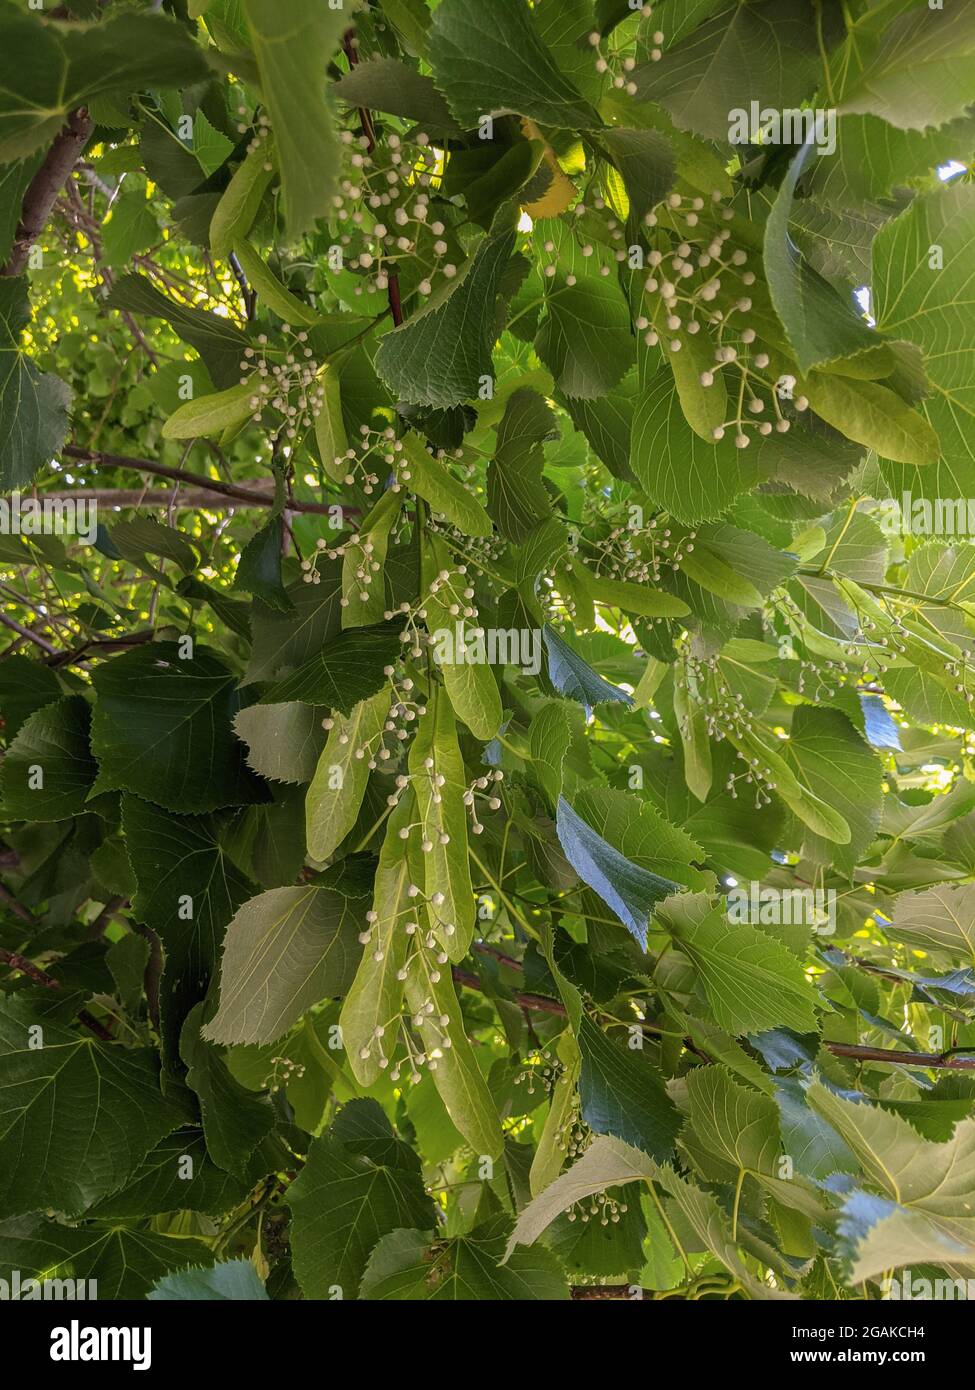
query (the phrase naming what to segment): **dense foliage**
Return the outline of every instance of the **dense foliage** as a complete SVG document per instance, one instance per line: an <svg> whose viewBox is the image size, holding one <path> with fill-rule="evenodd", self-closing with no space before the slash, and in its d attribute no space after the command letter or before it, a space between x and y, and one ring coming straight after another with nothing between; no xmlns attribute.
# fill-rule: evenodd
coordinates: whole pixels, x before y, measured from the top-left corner
<svg viewBox="0 0 975 1390"><path fill-rule="evenodd" d="M625 1297L881 1299L901 1270L926 1280L975 1276L975 542L964 525L975 490L975 193L967 169L975 138L975 8L961 0L667 0L635 10L622 0L71 0L56 9L3 0L0 9L0 488L8 500L0 542L0 1277L95 1279L100 1298L561 1299L607 1284Z"/></svg>

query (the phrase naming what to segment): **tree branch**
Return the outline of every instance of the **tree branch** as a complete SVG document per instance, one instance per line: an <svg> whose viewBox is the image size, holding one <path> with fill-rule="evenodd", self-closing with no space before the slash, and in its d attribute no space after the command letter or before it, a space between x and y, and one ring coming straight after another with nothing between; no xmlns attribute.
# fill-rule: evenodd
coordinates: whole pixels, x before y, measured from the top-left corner
<svg viewBox="0 0 975 1390"><path fill-rule="evenodd" d="M43 162L31 181L24 196L20 219L15 234L9 259L0 271L3 276L18 276L26 267L31 249L44 227L60 192L81 155L93 128L93 123L86 109L81 108L71 113L65 126L55 139Z"/></svg>
<svg viewBox="0 0 975 1390"><path fill-rule="evenodd" d="M108 468L127 468L187 483L197 488L252 506L272 507L274 502L273 494L267 494L235 484L221 482L189 471L134 457L105 453L72 445L65 445L61 452L66 456ZM338 503L324 504L290 499L287 510L297 512L328 515ZM353 510L343 506L344 512Z"/></svg>
<svg viewBox="0 0 975 1390"><path fill-rule="evenodd" d="M10 968L20 972L42 987L57 990L61 988L60 982L22 955L0 948L0 962L7 964ZM77 1012L77 1019L101 1040L110 1042L114 1040L113 1035L92 1015L86 1010L82 1009Z"/></svg>
<svg viewBox="0 0 975 1390"><path fill-rule="evenodd" d="M2 612L0 612L0 624L16 632L23 638L30 641L49 654L57 654L57 648L46 639Z"/></svg>
<svg viewBox="0 0 975 1390"><path fill-rule="evenodd" d="M6 886L0 883L0 902L4 903L14 915L33 927L37 925L35 919L28 909L23 906L19 902Z"/></svg>
<svg viewBox="0 0 975 1390"><path fill-rule="evenodd" d="M74 650L56 651L43 664L53 667L72 664L87 652L94 649L107 650L124 649L153 641L156 635L154 629L149 628L124 636L89 639Z"/></svg>
<svg viewBox="0 0 975 1390"><path fill-rule="evenodd" d="M952 1052L937 1054L903 1052L889 1049L825 1041L821 1045L835 1055L862 1061L872 1061L937 1069L975 1071L975 1055L966 1057ZM563 1016L567 1013L561 1002L545 996L514 991L511 996L514 1002L524 1008ZM484 988L478 977L454 966L451 972L456 983L484 993ZM683 1038L683 1044L688 1050L702 1056L691 1039ZM645 1026L643 1031L654 1032L652 1028Z"/></svg>

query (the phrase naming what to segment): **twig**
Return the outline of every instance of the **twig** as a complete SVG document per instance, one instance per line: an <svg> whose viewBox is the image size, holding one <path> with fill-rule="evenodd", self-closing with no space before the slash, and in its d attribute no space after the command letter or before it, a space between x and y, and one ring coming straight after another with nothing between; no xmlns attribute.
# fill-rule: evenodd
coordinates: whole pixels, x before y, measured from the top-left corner
<svg viewBox="0 0 975 1390"><path fill-rule="evenodd" d="M975 1056L963 1057L949 1051L940 1054L912 1053L866 1046L824 1041L821 1045L835 1055L862 1061L874 1061L936 1069L963 1070L975 1070ZM512 1000L524 1008L565 1016L566 1010L560 1002L546 996L512 991ZM451 974L457 983L484 993L484 987L478 977L454 966ZM682 1042L689 1051L698 1052L692 1040L686 1037ZM655 1031L649 1027L645 1027L644 1031Z"/></svg>
<svg viewBox="0 0 975 1390"><path fill-rule="evenodd" d="M49 654L57 654L58 649L45 638L0 611L0 623L19 634L23 638L32 642Z"/></svg>
<svg viewBox="0 0 975 1390"><path fill-rule="evenodd" d="M143 644L155 640L155 629L144 629L127 636L89 639L80 646L70 651L57 651L47 660L43 664L53 667L73 664L87 652L96 649L106 651L126 648Z"/></svg>
<svg viewBox="0 0 975 1390"><path fill-rule="evenodd" d="M230 483L223 483L189 471L161 464L145 459L107 453L66 444L61 452L66 456L109 468L127 468L185 482L203 490L227 497L249 505L271 507L274 502L273 496ZM315 514L331 514L334 504L324 504L296 500L289 502L289 510ZM342 507L347 512L352 509Z"/></svg>
<svg viewBox="0 0 975 1390"><path fill-rule="evenodd" d="M0 884L0 901L6 904L12 913L33 927L37 925L35 918L1 882Z"/></svg>
<svg viewBox="0 0 975 1390"><path fill-rule="evenodd" d="M30 978L35 983L45 988L58 990L62 987L60 982L22 955L0 948L0 961ZM113 1034L86 1010L82 1009L77 1012L77 1019L100 1039L109 1042L114 1041Z"/></svg>
<svg viewBox="0 0 975 1390"><path fill-rule="evenodd" d="M93 123L85 107L71 113L65 126L55 139L47 155L26 190L10 256L0 273L5 276L18 276L27 265L31 249L44 227L60 192L79 158L93 128Z"/></svg>
<svg viewBox="0 0 975 1390"><path fill-rule="evenodd" d="M244 309L244 315L247 321L253 320L256 301L256 292L249 285L244 271L236 254L232 251L229 256L229 265L241 291Z"/></svg>
<svg viewBox="0 0 975 1390"><path fill-rule="evenodd" d="M152 929L140 924L134 924L134 931L148 942L150 952L144 975L144 986L149 1017L157 1033L160 1033L160 984L163 968L162 948L158 936Z"/></svg>
<svg viewBox="0 0 975 1390"><path fill-rule="evenodd" d="M112 919L119 911L128 906L129 899L121 895L109 899L95 919L90 924L85 938L90 941L100 939Z"/></svg>

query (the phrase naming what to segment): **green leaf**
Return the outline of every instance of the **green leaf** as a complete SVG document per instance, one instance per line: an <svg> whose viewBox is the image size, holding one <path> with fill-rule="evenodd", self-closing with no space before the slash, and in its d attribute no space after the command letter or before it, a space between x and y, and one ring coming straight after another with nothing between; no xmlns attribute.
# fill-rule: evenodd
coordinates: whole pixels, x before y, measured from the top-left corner
<svg viewBox="0 0 975 1390"><path fill-rule="evenodd" d="M285 616L256 603L251 616L252 649L244 684L262 681L274 681L305 665L341 628L341 566L320 564L321 583L310 585L299 582L288 586L286 591L294 611Z"/></svg>
<svg viewBox="0 0 975 1390"><path fill-rule="evenodd" d="M514 235L501 218L501 225L481 241L476 251L452 279L446 280L414 315L381 339L374 365L381 378L403 401L444 408L477 398L485 378L491 378L496 301L514 244Z"/></svg>
<svg viewBox="0 0 975 1390"><path fill-rule="evenodd" d="M371 1300L450 1301L564 1300L570 1298L565 1277L555 1256L542 1248L532 1251L518 1250L504 1266L498 1266L511 1222L501 1213L465 1234L444 1240L435 1232L397 1230L381 1238L371 1254L361 1283L360 1298Z"/></svg>
<svg viewBox="0 0 975 1390"><path fill-rule="evenodd" d="M133 1230L111 1223L94 1222L72 1227L34 1217L28 1219L0 1222L0 1277L10 1282L14 1271L20 1271L22 1288L28 1277L40 1280L84 1280L102 1300L137 1300L150 1296L150 1289L168 1272L192 1265L200 1267L213 1261L213 1251L207 1242L184 1235L166 1235L147 1230Z"/></svg>
<svg viewBox="0 0 975 1390"><path fill-rule="evenodd" d="M159 239L159 228L144 192L123 193L113 204L110 219L106 222L102 235L102 242L107 264L114 266L125 265L135 253L145 251Z"/></svg>
<svg viewBox="0 0 975 1390"><path fill-rule="evenodd" d="M394 664L400 655L402 620L349 629L335 635L288 676L276 682L262 697L261 704L275 704L299 701L336 710L348 716L357 704L372 697L386 685L385 668Z"/></svg>
<svg viewBox="0 0 975 1390"><path fill-rule="evenodd" d="M975 191L970 184L958 184L930 194L918 195L904 212L881 229L874 242L872 287L878 327L892 338L906 338L921 348L933 393L918 406L940 441L942 461L930 481L930 496L970 496L975 486L975 432L971 423L975 407L975 348L957 329L959 306L965 299L975 266ZM891 478L920 494L925 482L899 469Z"/></svg>
<svg viewBox="0 0 975 1390"><path fill-rule="evenodd" d="M0 785L4 810L9 818L33 821L60 821L84 814L85 803L98 769L91 754L89 740L91 713L87 700L80 696L73 696L50 704L30 715L8 747L0 769Z"/></svg>
<svg viewBox="0 0 975 1390"><path fill-rule="evenodd" d="M590 273L577 275L575 283L570 285L562 273L546 280L545 315L535 339L535 351L552 373L560 390L568 397L588 400L604 396L622 380L633 360L634 346L628 308L617 284L609 278Z"/></svg>
<svg viewBox="0 0 975 1390"><path fill-rule="evenodd" d="M127 1182L156 1143L181 1123L180 1110L160 1093L157 1057L151 1049L99 1044L33 1012L18 1000L0 1000L0 1208L6 1216L49 1209L74 1217ZM25 1154L44 1154L44 1162L24 1162Z"/></svg>
<svg viewBox="0 0 975 1390"><path fill-rule="evenodd" d="M60 698L62 691L56 675L50 668L17 653L7 653L0 665L0 706L3 714L4 732L8 745L28 717L36 711Z"/></svg>
<svg viewBox="0 0 975 1390"><path fill-rule="evenodd" d="M297 236L327 212L337 177L340 149L325 95L325 70L350 22L351 5L333 10L312 0L243 0L243 9L258 69L262 93L269 112L282 184L284 212L289 235Z"/></svg>
<svg viewBox="0 0 975 1390"><path fill-rule="evenodd" d="M699 801L705 801L711 788L713 779L711 741L708 732L705 712L699 701L693 697L687 685L675 680L673 692L674 713L683 750L684 774L687 787Z"/></svg>
<svg viewBox="0 0 975 1390"><path fill-rule="evenodd" d="M241 1258L236 1260L219 1263L208 1269L187 1269L160 1279L146 1296L148 1300L163 1301L189 1300L196 1301L225 1301L230 1300L267 1301L269 1297L250 1259Z"/></svg>
<svg viewBox="0 0 975 1390"><path fill-rule="evenodd" d="M210 249L215 258L224 258L249 235L268 187L275 177L273 139L269 137L247 152L222 193L212 215L209 232Z"/></svg>
<svg viewBox="0 0 975 1390"><path fill-rule="evenodd" d="M564 1173L527 1204L521 1213L508 1241L505 1260L511 1259L518 1245L532 1245L560 1214L591 1195L634 1181L649 1181L656 1173L656 1164L646 1153L616 1138L597 1136L578 1160Z"/></svg>
<svg viewBox="0 0 975 1390"><path fill-rule="evenodd" d="M182 1129L168 1136L153 1148L125 1186L89 1208L89 1215L100 1218L123 1220L182 1211L219 1215L243 1201L261 1173L253 1171L237 1177L218 1167L208 1155L202 1129ZM261 1168L258 1161L252 1168Z"/></svg>
<svg viewBox="0 0 975 1390"><path fill-rule="evenodd" d="M529 749L533 770L548 798L550 804L554 809L561 794L563 783L563 764L571 742L571 727L567 712L561 703L553 701L546 704L533 716L529 729Z"/></svg>
<svg viewBox="0 0 975 1390"><path fill-rule="evenodd" d="M940 452L938 436L928 417L909 406L892 390L877 382L845 378L823 372L813 371L799 383L812 410L824 420L849 438L875 451L884 459L911 465L936 464Z"/></svg>
<svg viewBox="0 0 975 1390"><path fill-rule="evenodd" d="M208 1154L218 1166L232 1173L241 1174L246 1171L251 1154L274 1127L275 1116L268 1097L249 1092L233 1077L218 1049L200 1034L205 1006L198 1003L187 1016L180 1037L180 1055L187 1068L186 1083L198 1096Z"/></svg>
<svg viewBox="0 0 975 1390"><path fill-rule="evenodd" d="M675 152L664 136L653 130L608 127L599 133L598 144L622 175L628 197L630 215L639 220L649 211L662 201L673 185L676 173Z"/></svg>
<svg viewBox="0 0 975 1390"><path fill-rule="evenodd" d="M633 615L653 618L660 617L677 618L685 616L691 611L683 600L663 591L635 583L594 576L579 566L579 579L595 601Z"/></svg>
<svg viewBox="0 0 975 1390"><path fill-rule="evenodd" d="M658 904L681 889L680 884L632 863L580 817L564 797L559 797L556 824L559 841L567 858L581 878L594 890L620 919L640 946L645 949L648 923Z"/></svg>
<svg viewBox="0 0 975 1390"><path fill-rule="evenodd" d="M877 344L878 335L858 314L851 295L844 301L834 287L808 263L793 240L790 229L796 186L814 146L809 140L796 155L782 184L766 223L763 255L770 297L795 354L800 370L804 372L821 363L852 356Z"/></svg>
<svg viewBox="0 0 975 1390"><path fill-rule="evenodd" d="M670 1167L664 1166L657 1171L656 1180L669 1196L674 1208L672 1216L678 1213L688 1223L694 1236L693 1247L709 1251L733 1274L753 1299L790 1299L797 1296L784 1289L773 1290L766 1284L758 1280L739 1256L728 1219L714 1194L681 1177Z"/></svg>
<svg viewBox="0 0 975 1390"><path fill-rule="evenodd" d="M815 92L820 74L813 9L801 0L761 0L733 9L724 8L675 42L670 34L660 60L643 63L634 74L638 100L662 104L678 127L724 144L729 140L733 113L739 108L747 113L753 100L761 107L781 111L796 107Z"/></svg>
<svg viewBox="0 0 975 1390"><path fill-rule="evenodd" d="M735 1036L783 1025L801 1033L818 1031L814 1007L818 999L805 976L802 964L786 947L751 925L728 923L721 907L712 907L705 893L673 898L657 911L657 920L697 969L718 1026Z"/></svg>
<svg viewBox="0 0 975 1390"><path fill-rule="evenodd" d="M166 957L160 992L166 1057L175 1057L181 1025L191 1007L204 998L209 984L217 970L220 945L228 923L254 887L230 859L220 840L219 825L210 817L185 817L170 815L138 797L123 797L122 818L129 858L138 884L132 903L139 920L158 935L165 949Z"/></svg>
<svg viewBox="0 0 975 1390"><path fill-rule="evenodd" d="M893 939L922 949L943 953L951 961L970 958L975 963L975 886L937 885L923 891L904 893L898 897L889 930Z"/></svg>
<svg viewBox="0 0 975 1390"><path fill-rule="evenodd" d="M7 6L2 19L3 46L9 68L0 103L0 161L18 159L54 139L70 113L90 98L112 92L130 93L152 87L203 82L211 75L203 52L185 27L162 15L145 12L110 14L99 24L58 27L40 23L33 14L16 15Z"/></svg>
<svg viewBox="0 0 975 1390"><path fill-rule="evenodd" d="M313 775L326 741L322 725L322 711L306 704L293 702L279 705L257 705L240 711L234 719L235 732L248 745L247 762L254 771L267 779L292 784L309 782Z"/></svg>
<svg viewBox="0 0 975 1390"><path fill-rule="evenodd" d="M245 348L249 347L249 338L227 318L182 304L158 291L146 276L132 273L118 280L106 298L109 307L166 320L180 339L198 351L217 388L239 387Z"/></svg>
<svg viewBox="0 0 975 1390"><path fill-rule="evenodd" d="M0 278L0 485L5 491L25 486L42 466L46 465L60 449L67 433L72 393L66 384L50 373L41 373L21 350L21 338L30 318L26 276ZM32 20L29 27L34 31L37 26Z"/></svg>
<svg viewBox="0 0 975 1390"><path fill-rule="evenodd" d="M358 64L337 82L334 89L338 98L353 107L378 110L402 117L416 123L429 134L459 137L461 133L443 97L437 89L432 78L422 74L406 64L392 57L379 56Z"/></svg>
<svg viewBox="0 0 975 1390"><path fill-rule="evenodd" d="M186 401L171 414L163 426L162 434L165 439L190 439L212 436L220 436L229 431L235 432L253 416L258 408L258 398L253 394L258 387L249 379L225 390Z"/></svg>
<svg viewBox="0 0 975 1390"><path fill-rule="evenodd" d="M443 543L436 536L429 536L425 544L421 568L427 631L434 640L434 658L441 672L453 710L477 738L487 741L497 733L503 718L502 704L493 670L480 656L472 641L468 642L467 622L462 615L468 602L463 596L464 577L459 576ZM452 605L460 611L458 617L450 613ZM445 573L450 576L445 582L438 577Z"/></svg>
<svg viewBox="0 0 975 1390"><path fill-rule="evenodd" d="M538 34L531 11L524 0L495 0L489 12L476 0L444 0L435 11L427 47L437 86L444 92L451 110L464 128L476 127L481 116L493 112L513 111L547 125L572 129L601 126L598 114L559 69Z"/></svg>
<svg viewBox="0 0 975 1390"><path fill-rule="evenodd" d="M349 1103L327 1132L312 1143L305 1166L288 1191L287 1201L292 1213L291 1239L295 1274L306 1298L356 1298L370 1253L380 1238L399 1228L428 1229L433 1225L433 1205L425 1192L419 1160L404 1142L396 1137L376 1101L362 1100Z"/></svg>
<svg viewBox="0 0 975 1390"><path fill-rule="evenodd" d="M474 1051L465 1031L463 1016L450 971L439 964L422 943L417 950L418 959L409 970L405 986L405 997L424 1048L437 1091L453 1123L476 1155L498 1159L504 1149L504 1137L496 1106L486 1081L478 1067ZM427 924L433 925L427 908Z"/></svg>
<svg viewBox="0 0 975 1390"><path fill-rule="evenodd" d="M562 1067L551 1094L548 1114L538 1140L529 1175L531 1196L536 1197L560 1176L566 1157L565 1137L576 1117L578 1106L577 1090L581 1066L579 1047L571 1030L567 1029L559 1038L556 1049Z"/></svg>
<svg viewBox="0 0 975 1390"><path fill-rule="evenodd" d="M286 324L313 326L321 321L321 315L314 309L299 299L281 283L250 243L239 234L233 238L233 246L250 287L256 292L261 302L269 308Z"/></svg>
<svg viewBox="0 0 975 1390"><path fill-rule="evenodd" d="M372 1085L381 1075L380 1058L383 1054L375 1041L401 1013L405 979L400 977L409 956L412 935L406 931L407 923L413 920L417 897L408 893L412 882L410 862L401 832L410 830L416 811L416 798L411 788L405 788L389 818L376 871L368 941L342 1007L340 1023L349 1064L356 1078L365 1086Z"/></svg>
<svg viewBox="0 0 975 1390"><path fill-rule="evenodd" d="M387 588L385 569L391 535L401 515L401 496L390 489L383 493L379 501L363 520L354 540L346 543L342 560L342 592L345 605L342 617L342 628L362 627L380 621L386 612Z"/></svg>
<svg viewBox="0 0 975 1390"><path fill-rule="evenodd" d="M213 126L203 111L199 109L193 117L193 151L205 174L211 175L222 166L233 151L234 146L227 136Z"/></svg>
<svg viewBox="0 0 975 1390"><path fill-rule="evenodd" d="M878 759L842 713L804 706L795 711L789 742L783 746L796 765L802 783L818 797L841 814L850 827L851 837L848 844L838 844L811 834L805 838L804 853L816 862L833 865L836 871L851 876L861 857L876 835L881 819L883 769Z"/></svg>
<svg viewBox="0 0 975 1390"><path fill-rule="evenodd" d="M682 1146L687 1148L699 1173L706 1181L735 1182L743 1172L765 1177L773 1174L782 1149L778 1110L773 1099L737 1084L724 1067L713 1065L694 1069L686 1078L690 1117L681 1137Z"/></svg>
<svg viewBox="0 0 975 1390"><path fill-rule="evenodd" d="M520 388L509 397L497 433L495 452L488 468L487 479L489 512L502 534L516 543L522 543L538 523L551 515L551 501L542 479L544 456L541 444L557 427L552 411L541 396L527 388Z"/></svg>
<svg viewBox="0 0 975 1390"><path fill-rule="evenodd" d="M728 393L724 373L714 374L715 344L710 334L700 331L695 334L685 334L680 338L681 350L669 354L668 359L685 419L695 433L709 444L713 442L713 430L724 427L728 414ZM701 378L706 371L711 385L703 386Z"/></svg>
<svg viewBox="0 0 975 1390"><path fill-rule="evenodd" d="M838 110L842 113L871 113L899 128L920 130L939 125L964 113L971 104L972 85L975 80L975 22L967 5L933 13L929 7L897 16L886 31L873 44L858 76L846 87Z"/></svg>
<svg viewBox="0 0 975 1390"><path fill-rule="evenodd" d="M691 865L705 860L705 853L687 832L662 815L651 805L625 792L602 787L585 787L576 793L576 810L599 835L634 864L674 879L680 885L696 888L710 886L710 879Z"/></svg>
<svg viewBox="0 0 975 1390"><path fill-rule="evenodd" d="M92 678L97 697L92 727L92 748L100 767L94 791L129 790L174 812L203 812L256 799L254 784L244 762L243 748L233 734L232 721L240 706L235 677L211 649L197 646L191 656L182 657L182 642L153 642L141 646L100 665Z"/></svg>
<svg viewBox="0 0 975 1390"><path fill-rule="evenodd" d="M640 1049L618 1045L588 1018L584 1018L578 1034L581 1063L579 1091L582 1118L595 1134L610 1135L635 1147L657 1160L664 1161L672 1155L675 1141L681 1122L676 1108L668 1095L663 1077Z"/></svg>
<svg viewBox="0 0 975 1390"><path fill-rule="evenodd" d="M559 402L564 405L575 427L583 433L591 448L613 476L627 482L634 481L629 467L631 426L638 389L637 372L634 368L627 372L617 386L603 396L593 400L565 398Z"/></svg>
<svg viewBox="0 0 975 1390"><path fill-rule="evenodd" d="M491 536L493 532L492 522L482 504L473 496L469 486L462 484L451 474L446 459L436 460L422 445L416 435L410 434L403 439L403 458L408 461L408 476L403 480L409 482L410 490L429 503L431 507L468 536Z"/></svg>
<svg viewBox="0 0 975 1390"><path fill-rule="evenodd" d="M762 450L753 443L748 449L737 449L728 433L721 442L705 441L688 428L672 373L663 366L639 395L633 420L630 453L630 468L649 499L681 521L693 523L719 516L739 493L749 490L763 477Z"/></svg>
<svg viewBox="0 0 975 1390"><path fill-rule="evenodd" d="M414 781L423 844L430 847L423 852L424 890L429 900L442 893L432 930L452 962L461 961L469 948L475 925L475 906L468 859L467 811L461 797L467 788L467 776L457 740L456 725L450 702L443 690L434 685L409 752L409 771ZM444 777L444 784L436 785L435 779Z"/></svg>
<svg viewBox="0 0 975 1390"><path fill-rule="evenodd" d="M548 660L548 674L553 685L558 692L583 704L589 714L594 705L611 701L619 702L628 705L633 701L628 693L604 680L552 627L547 624L543 628L543 637Z"/></svg>
<svg viewBox="0 0 975 1390"><path fill-rule="evenodd" d="M305 809L308 852L314 860L327 861L355 825L368 783L371 763L375 766L383 741L383 730L390 711L390 691L384 688L377 694L357 704L347 717L335 717L325 746L321 753L306 796Z"/></svg>
<svg viewBox="0 0 975 1390"><path fill-rule="evenodd" d="M268 607L287 612L291 612L291 603L282 581L282 552L285 533L283 516L273 514L269 521L251 536L242 550L234 581L234 589L247 592L260 599Z"/></svg>
<svg viewBox="0 0 975 1390"><path fill-rule="evenodd" d="M330 888L308 885L269 890L240 907L228 928L222 956L219 1010L203 1029L203 1036L214 1042L230 1044L274 1042L285 1033L317 1002L344 994L352 982L359 959L358 935L363 926L365 901L348 897Z"/></svg>
<svg viewBox="0 0 975 1390"><path fill-rule="evenodd" d="M854 1279L863 1280L912 1261L943 1260L969 1265L975 1262L975 1217L972 1213L970 1173L975 1151L975 1120L961 1120L948 1143L924 1141L906 1119L867 1102L847 1099L817 1081L807 1091L810 1104L837 1132L855 1154L866 1182L892 1200L882 1206L873 1202L864 1221L864 1202L847 1205L846 1216L855 1249Z"/></svg>
<svg viewBox="0 0 975 1390"><path fill-rule="evenodd" d="M171 560L188 575L197 569L199 561L196 552L179 531L147 517L135 517L115 523L111 530L111 539L116 548L127 558L136 563L143 562L147 552Z"/></svg>
<svg viewBox="0 0 975 1390"><path fill-rule="evenodd" d="M341 392L341 374L337 365L325 363L320 374L319 381L323 394L322 404L315 419L315 436L325 474L335 482L343 482L346 476L348 443L342 411Z"/></svg>

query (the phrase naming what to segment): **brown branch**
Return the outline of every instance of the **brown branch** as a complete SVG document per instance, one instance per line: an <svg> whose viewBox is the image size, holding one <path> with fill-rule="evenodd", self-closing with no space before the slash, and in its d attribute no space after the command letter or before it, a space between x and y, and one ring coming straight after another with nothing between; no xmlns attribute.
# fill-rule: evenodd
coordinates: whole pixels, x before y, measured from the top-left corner
<svg viewBox="0 0 975 1390"><path fill-rule="evenodd" d="M570 1292L572 1301L586 1301L621 1300L634 1301L634 1285L627 1285L579 1286L571 1286Z"/></svg>
<svg viewBox="0 0 975 1390"><path fill-rule="evenodd" d="M272 507L275 499L271 493L266 494L231 483L223 483L205 476L145 459L107 453L66 444L61 452L66 456L108 468L127 468L190 484L195 487L248 505ZM328 515L338 503L328 504L291 500L288 504L289 510L304 513ZM344 513L353 510L343 506Z"/></svg>
<svg viewBox="0 0 975 1390"><path fill-rule="evenodd" d="M81 488L45 491L37 493L38 500L92 502L101 507L132 509L172 508L177 511L184 510L213 509L218 506L208 489L187 488L174 493L167 488L151 489L144 488ZM235 504L241 508L267 506L267 501L235 499ZM255 483L255 494L259 489Z"/></svg>
<svg viewBox="0 0 975 1390"><path fill-rule="evenodd" d="M29 628L24 626L4 613L0 612L0 624L16 632L23 638L32 642L49 654L57 654L57 648L47 640Z"/></svg>
<svg viewBox="0 0 975 1390"><path fill-rule="evenodd" d="M890 1062L899 1064L940 1069L967 1070L975 1070L975 1056L964 1057L949 1051L936 1054L901 1052L896 1050L824 1041L822 1045L835 1055L864 1061Z"/></svg>
<svg viewBox="0 0 975 1390"><path fill-rule="evenodd" d="M62 987L60 982L22 955L0 948L0 961L30 978L35 983L44 988L58 990ZM113 1042L113 1035L97 1019L86 1010L82 1009L77 1012L77 1019L94 1034L104 1041Z"/></svg>
<svg viewBox="0 0 975 1390"><path fill-rule="evenodd" d="M30 182L23 199L21 215L15 234L10 256L0 272L3 276L18 276L27 265L31 249L44 227L60 192L81 155L93 128L93 123L86 109L81 107L70 115L65 126L55 139L43 162Z"/></svg>
<svg viewBox="0 0 975 1390"><path fill-rule="evenodd" d="M59 982L25 957L15 952L0 948L0 961L6 964L11 968L27 976L35 983L45 988L52 989L60 989Z"/></svg>
<svg viewBox="0 0 975 1390"><path fill-rule="evenodd" d="M6 886L0 883L0 902L4 903L14 915L33 927L37 925L36 921L32 913L18 901Z"/></svg>
<svg viewBox="0 0 975 1390"><path fill-rule="evenodd" d="M937 1069L962 1070L975 1070L975 1055L967 1057L951 1052L936 1054L903 1052L889 1049L825 1041L821 1045L835 1055L862 1061L872 1061ZM546 996L512 991L513 1002L525 1008L565 1016L566 1011L561 1002ZM478 977L454 966L452 971L454 982L484 993L484 988ZM702 1056L691 1039L684 1037L683 1042L686 1049ZM651 1025L644 1025L644 1032L655 1032Z"/></svg>
<svg viewBox="0 0 975 1390"><path fill-rule="evenodd" d="M48 658L43 664L53 667L72 664L89 651L97 649L107 651L124 649L153 641L155 637L155 630L150 628L125 636L89 639L80 646L70 651L55 651L52 657Z"/></svg>
<svg viewBox="0 0 975 1390"><path fill-rule="evenodd" d="M90 941L100 939L104 933L109 923L116 914L128 906L129 902L128 898L123 896L117 896L109 899L95 919L90 924L85 938Z"/></svg>
<svg viewBox="0 0 975 1390"><path fill-rule="evenodd" d="M537 1012L546 1012L562 1016L566 1013L564 1006L558 1001L542 995L513 991L511 998L521 1006ZM477 991L484 992L484 987L478 976L453 966L452 972L455 982Z"/></svg>
<svg viewBox="0 0 975 1390"><path fill-rule="evenodd" d="M160 984L163 968L162 950L159 938L153 930L141 924L134 924L134 931L145 939L149 946L150 951L144 974L144 986L149 1017L157 1033L160 1033Z"/></svg>

